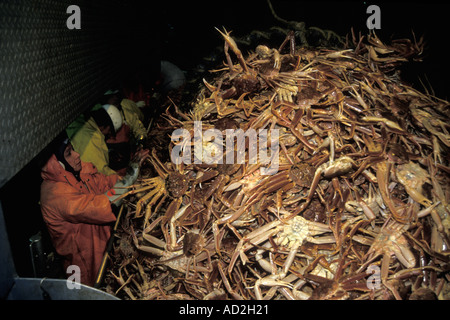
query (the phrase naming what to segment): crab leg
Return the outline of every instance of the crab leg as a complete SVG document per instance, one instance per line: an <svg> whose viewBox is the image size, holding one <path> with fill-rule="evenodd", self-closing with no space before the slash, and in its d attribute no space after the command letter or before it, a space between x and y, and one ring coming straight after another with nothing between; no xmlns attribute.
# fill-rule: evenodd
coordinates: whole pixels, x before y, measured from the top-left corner
<svg viewBox="0 0 450 320"><path fill-rule="evenodd" d="M217 28L215 29L223 36L225 40L224 51L226 55L227 61L229 67L231 72L233 72L233 64L230 57L228 53L228 49L231 48L233 52L234 52L238 59L239 63L245 72L248 73L249 71L247 65L243 56L236 43L230 35L230 32L227 32L224 28L224 32L221 31Z"/></svg>
<svg viewBox="0 0 450 320"><path fill-rule="evenodd" d="M261 243L269 238L269 237L274 235L278 230L270 230L277 227L281 222L277 220L266 224L256 230L251 232L240 240L231 258L229 264L228 271L230 274L239 255L241 259L244 258L243 261L249 260L245 258L244 253L252 247Z"/></svg>

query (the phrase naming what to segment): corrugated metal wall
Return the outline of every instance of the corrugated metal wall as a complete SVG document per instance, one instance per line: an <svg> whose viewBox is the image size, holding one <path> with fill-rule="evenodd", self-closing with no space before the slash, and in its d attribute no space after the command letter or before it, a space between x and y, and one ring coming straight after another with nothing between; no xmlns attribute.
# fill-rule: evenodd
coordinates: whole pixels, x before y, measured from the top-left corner
<svg viewBox="0 0 450 320"><path fill-rule="evenodd" d="M152 43L157 43L158 34L149 15L156 12L142 10L131 1L75 1L53 0L0 1L0 188L36 156L59 133L82 112L95 102L102 92L123 75L123 70L129 71L136 67L135 63L140 59L145 59L146 50L152 50ZM67 8L74 4L80 8L81 29L68 29L66 22L73 12L67 13Z"/></svg>

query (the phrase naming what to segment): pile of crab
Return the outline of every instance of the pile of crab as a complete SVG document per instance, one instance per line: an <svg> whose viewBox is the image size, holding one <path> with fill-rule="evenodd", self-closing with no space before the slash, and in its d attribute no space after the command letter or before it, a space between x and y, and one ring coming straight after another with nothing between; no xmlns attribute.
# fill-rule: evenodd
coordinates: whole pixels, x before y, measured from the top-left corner
<svg viewBox="0 0 450 320"><path fill-rule="evenodd" d="M166 120L151 132L151 138L171 137L165 147L170 158L163 159L154 148L149 160L150 170L143 170L140 179L123 197L126 207L111 256L111 263L104 281L104 289L124 299L450 299L449 249L450 207L449 171L450 123L448 102L413 88L400 80L398 69L401 64L421 56L423 44L399 39L386 46L373 34L355 39L344 50L296 48L292 32L277 49L259 45L245 58L229 33L223 30L225 61L221 69L211 71L214 79L205 82L189 113L182 113L176 104L170 104L162 117ZM257 132L256 141L249 136L229 149L218 136L240 129L244 132ZM269 155L255 160L250 153L257 146ZM202 134L211 129L215 137Z"/></svg>

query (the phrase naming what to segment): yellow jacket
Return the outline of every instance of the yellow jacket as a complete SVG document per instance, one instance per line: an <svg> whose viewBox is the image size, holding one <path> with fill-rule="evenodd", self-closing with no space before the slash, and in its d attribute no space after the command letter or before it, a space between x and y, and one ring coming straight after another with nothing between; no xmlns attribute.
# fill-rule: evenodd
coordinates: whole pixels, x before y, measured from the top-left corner
<svg viewBox="0 0 450 320"><path fill-rule="evenodd" d="M126 122L130 127L134 137L138 139L142 137L146 137L147 132L143 124L144 115L134 101L127 99L122 99L121 104L124 116Z"/></svg>
<svg viewBox="0 0 450 320"><path fill-rule="evenodd" d="M81 115L66 128L67 134L71 140L74 150L79 153L82 161L92 163L96 166L98 171L106 175L116 174L118 173L109 167L109 159L108 148L106 144L104 135L102 134L95 121L92 116L87 122L82 115ZM147 132L142 122L144 115L134 101L127 99L123 99L121 103L124 119L130 128L134 137L138 139L142 137L146 137ZM92 110L102 108L100 104L93 106Z"/></svg>
<svg viewBox="0 0 450 320"><path fill-rule="evenodd" d="M71 142L75 151L79 153L82 161L86 162L90 162L96 167L98 171L106 175L117 174L116 172L109 167L109 159L108 148L105 141L105 137L100 130L93 118L91 116L71 138Z"/></svg>

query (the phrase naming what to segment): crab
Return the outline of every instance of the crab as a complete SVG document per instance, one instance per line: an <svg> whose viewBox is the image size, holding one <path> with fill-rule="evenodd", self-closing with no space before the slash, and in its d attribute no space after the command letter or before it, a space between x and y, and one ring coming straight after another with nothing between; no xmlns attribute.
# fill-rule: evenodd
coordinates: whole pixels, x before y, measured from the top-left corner
<svg viewBox="0 0 450 320"><path fill-rule="evenodd" d="M318 244L334 243L335 239L333 235L314 237L331 231L328 225L317 222L309 221L301 216L297 216L287 221L279 220L275 220L251 232L243 237L239 242L232 256L229 264L228 271L230 275L239 256L243 264L249 263L249 260L245 253L252 248L265 242L270 238L275 236L274 240L276 244L289 250L288 255L282 269L266 277L257 280L255 284L255 294L259 299L261 296L261 286L276 286L287 287L292 286L287 282L282 281L287 275L299 248L303 243L308 242ZM261 265L268 264L258 256L258 263ZM285 210L281 209L280 212L285 215L291 214ZM279 211L271 206L268 210L275 211Z"/></svg>
<svg viewBox="0 0 450 320"><path fill-rule="evenodd" d="M359 271L363 271L370 265L374 263L375 259L382 255L381 268L381 282L390 290L395 294L396 292L392 286L392 283L388 281L389 269L391 265L392 256L395 256L401 264L407 269L415 267L417 261L411 249L405 234L409 226L388 218L374 239L372 240L356 235L352 239L362 244L371 245L364 257L365 262L359 269Z"/></svg>
<svg viewBox="0 0 450 320"><path fill-rule="evenodd" d="M189 181L185 174L178 171L171 170L160 161L156 155L155 149L152 153L153 158L151 161L158 173L158 177L150 178L149 182L152 187L152 191L151 191L137 202L136 217L138 217L141 211L142 206L146 204L146 207L144 221L144 229L152 215L152 208L154 204L158 203L154 211L157 212L157 208L161 206L165 199L169 197L175 200L181 199L188 190L189 186ZM166 212L166 215L171 215L171 213ZM168 210L172 207L170 204Z"/></svg>
<svg viewBox="0 0 450 320"><path fill-rule="evenodd" d="M385 207L382 201L382 199L378 192L373 190L372 183L369 186L368 198L362 199L358 191L355 189L356 200L352 200L346 201L345 206L346 210L349 212L361 214L362 212L372 222L376 217Z"/></svg>
<svg viewBox="0 0 450 320"><path fill-rule="evenodd" d="M433 203L422 194L423 186L426 182L427 183L431 184L429 173L425 170L418 164L411 161L405 164L398 165L396 169L396 176L399 181L405 188L410 197L415 201L425 206L429 206Z"/></svg>
<svg viewBox="0 0 450 320"><path fill-rule="evenodd" d="M186 233L178 239L176 237L177 232L176 227L176 221L185 215L189 205L180 208L172 217L169 224L169 231L163 229L166 242L150 234L151 230L159 223L163 220L163 216L157 219L143 231L141 240L137 237L133 230L132 231L134 245L139 250L160 258L152 265L163 265L168 267L173 270L186 274L187 279L190 275L192 270L194 273L203 272L212 272L211 259L210 257L213 251L212 242L205 239L203 234L198 230L192 230Z"/></svg>
<svg viewBox="0 0 450 320"><path fill-rule="evenodd" d="M134 194L138 195L145 193L137 202L136 204L135 219L144 216L144 228L148 223L153 214L156 213L165 201L167 197L174 200L182 198L189 188L189 180L186 175L181 172L181 169L173 170L171 166L164 165L159 159L156 154L156 150L152 149L152 154L149 160L157 172L158 176L146 179L141 179L140 184L133 185L131 190L123 194L113 201L118 201ZM166 215L170 215L172 213L166 213ZM153 211L154 204L156 206ZM169 204L168 210L171 206ZM145 213L143 211L145 207Z"/></svg>

